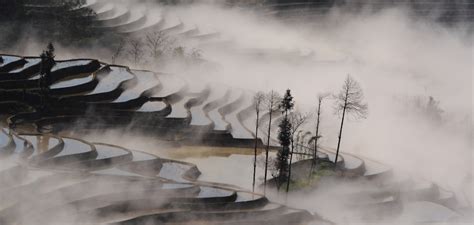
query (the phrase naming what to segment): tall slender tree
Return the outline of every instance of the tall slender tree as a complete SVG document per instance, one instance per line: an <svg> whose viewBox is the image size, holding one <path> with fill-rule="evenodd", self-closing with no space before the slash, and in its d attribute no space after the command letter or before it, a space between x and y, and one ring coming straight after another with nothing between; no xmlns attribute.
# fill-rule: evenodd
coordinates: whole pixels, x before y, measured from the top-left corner
<svg viewBox="0 0 474 225"><path fill-rule="evenodd" d="M253 193L255 191L256 173L257 152L258 142L258 134L259 122L260 112L262 107L262 103L264 100L265 95L261 92L257 92L254 97L254 105L256 114L255 131L254 149L254 153L253 172L253 176L252 189Z"/></svg>
<svg viewBox="0 0 474 225"><path fill-rule="evenodd" d="M288 174L288 162L290 150L291 138L291 124L286 116L281 121L279 125L279 130L278 137L281 147L277 154L277 157L275 163L275 167L276 173L275 178L277 189L280 190L281 185L287 180Z"/></svg>
<svg viewBox="0 0 474 225"><path fill-rule="evenodd" d="M272 90L272 91L265 96L265 103L266 109L269 115L269 119L268 126L267 135L266 139L267 141L265 149L265 161L264 182L264 194L266 194L267 178L268 171L269 151L271 135L271 131L272 119L273 113L277 111L279 107L278 104L281 98L278 94L278 93Z"/></svg>
<svg viewBox="0 0 474 225"><path fill-rule="evenodd" d="M125 49L125 45L126 43L124 38L121 38L117 43L116 47L114 48L113 49L113 53L111 58L112 60L112 64L115 64L119 56L123 53Z"/></svg>
<svg viewBox="0 0 474 225"><path fill-rule="evenodd" d="M314 140L313 159L311 165L311 167L309 171L308 179L311 179L311 177L313 170L316 165L317 159L318 142L321 137L319 130L321 110L321 107L323 100L329 96L329 94L325 93L318 95L318 103L316 121L316 128Z"/></svg>
<svg viewBox="0 0 474 225"><path fill-rule="evenodd" d="M335 96L336 102L335 108L337 114L341 114L341 121L339 133L338 137L338 141L335 160L335 165L337 165L338 155L339 157L340 146L343 128L345 116L346 114L350 115L356 119L366 118L368 113L368 108L367 104L363 102L364 97L363 92L358 82L348 75L345 80L341 90L337 96Z"/></svg>
<svg viewBox="0 0 474 225"><path fill-rule="evenodd" d="M172 46L172 41L165 33L161 31L156 31L158 32L151 32L146 34L145 39L145 43L149 52L150 56L155 60L155 62L167 52L171 50Z"/></svg>
<svg viewBox="0 0 474 225"><path fill-rule="evenodd" d="M51 77L51 71L55 64L55 49L53 44L49 43L47 46L47 49L43 51L40 55L41 60L40 65L40 77L38 81L39 82L39 86L41 97L41 108L42 110L46 109L48 104L49 104L49 86L52 82Z"/></svg>
<svg viewBox="0 0 474 225"><path fill-rule="evenodd" d="M143 57L144 52L143 47L143 43L141 38L136 38L134 39L129 39L128 43L128 47L127 52L131 58L134 64L134 66L138 66L141 61Z"/></svg>
<svg viewBox="0 0 474 225"><path fill-rule="evenodd" d="M288 176L287 181L286 192L290 191L289 190L289 186L291 179L291 167L295 146L295 136L299 136L300 131L301 133L300 127L307 121L310 116L310 114L308 113L304 114L298 111L294 112L293 112L289 115L288 116L290 124L291 124L290 133L291 150L289 163L288 170ZM299 133L296 132L298 131Z"/></svg>
<svg viewBox="0 0 474 225"><path fill-rule="evenodd" d="M294 105L293 98L289 89L288 88L285 94L279 105L279 107L284 116L282 120L279 125L279 130L278 139L280 143L281 147L277 155L277 159L275 163L275 167L277 171L276 179L277 189L279 190L282 184L287 181L288 175L288 160L290 152L290 148L292 136L291 129L292 131L292 125L288 117L288 113L293 109Z"/></svg>

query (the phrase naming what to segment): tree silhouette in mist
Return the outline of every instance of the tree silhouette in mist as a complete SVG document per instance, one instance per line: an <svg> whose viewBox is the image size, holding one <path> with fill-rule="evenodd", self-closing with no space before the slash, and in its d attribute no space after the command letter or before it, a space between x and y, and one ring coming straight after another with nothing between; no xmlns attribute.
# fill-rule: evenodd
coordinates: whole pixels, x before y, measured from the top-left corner
<svg viewBox="0 0 474 225"><path fill-rule="evenodd" d="M341 90L335 97L336 101L335 109L337 114L341 114L342 117L341 120L340 128L338 137L338 141L335 160L335 165L337 165L338 155L339 157L340 146L344 121L346 114L350 115L357 119L362 118L366 118L368 113L368 108L367 104L363 102L364 97L363 92L358 82L348 75L345 80Z"/></svg>
<svg viewBox="0 0 474 225"><path fill-rule="evenodd" d="M259 92L254 95L254 105L256 114L255 129L254 151L253 173L253 178L252 189L253 193L255 191L256 171L257 156L258 138L258 134L259 122L260 112L262 108L262 104L264 100L265 96L262 92Z"/></svg>
<svg viewBox="0 0 474 225"><path fill-rule="evenodd" d="M41 97L41 107L43 110L46 109L49 103L49 85L50 87L52 81L51 78L51 71L55 64L56 64L54 59L55 57L55 50L54 46L51 42L47 45L47 49L43 51L40 55L41 60L40 65L40 71L39 86Z"/></svg>
<svg viewBox="0 0 474 225"><path fill-rule="evenodd" d="M284 116L279 125L278 139L281 146L281 149L278 151L277 156L275 163L275 167L277 171L276 177L276 181L277 189L279 190L281 186L288 178L288 161L290 152L291 138L291 133L292 125L289 120L288 115L289 111L293 109L294 105L293 98L291 95L291 91L288 89L285 94L279 105L280 109L284 115Z"/></svg>

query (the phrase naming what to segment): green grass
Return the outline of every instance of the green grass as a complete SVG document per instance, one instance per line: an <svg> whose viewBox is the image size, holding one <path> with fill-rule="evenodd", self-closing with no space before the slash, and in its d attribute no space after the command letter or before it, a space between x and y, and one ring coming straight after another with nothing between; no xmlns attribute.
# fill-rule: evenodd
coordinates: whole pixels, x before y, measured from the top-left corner
<svg viewBox="0 0 474 225"><path fill-rule="evenodd" d="M322 178L325 177L337 176L337 172L334 170L334 166L332 163L326 162L319 162L319 163L311 175L310 180L309 178L308 180L306 175L306 179L292 180L290 182L289 190L294 191L313 188L316 187ZM281 186L281 190L286 190L286 182Z"/></svg>

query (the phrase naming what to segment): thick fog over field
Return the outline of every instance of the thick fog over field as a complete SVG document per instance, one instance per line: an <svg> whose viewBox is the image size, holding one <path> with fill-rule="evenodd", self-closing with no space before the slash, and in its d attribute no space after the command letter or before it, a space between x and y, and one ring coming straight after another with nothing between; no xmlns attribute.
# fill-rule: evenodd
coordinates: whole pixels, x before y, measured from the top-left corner
<svg viewBox="0 0 474 225"><path fill-rule="evenodd" d="M121 59L117 62L131 67L179 74L188 79L190 84L203 82L220 83L254 92L274 90L282 94L288 87L292 91L298 111L314 112L317 105L317 94L322 92L337 94L341 88L345 77L349 74L361 84L370 111L366 119L349 118L343 133L341 152L356 154L386 164L394 168L395 175L407 175L433 181L443 187L455 191L461 202L472 204L473 121L472 116L474 112L473 85L474 54L472 24L459 24L449 25L418 18L401 6L373 12L369 9L354 13L335 8L317 20L298 22L276 18L262 12L241 8L224 6L206 1L206 3L177 6L163 6L152 4L128 4L128 7L135 7L145 10L156 10L157 14L172 14L190 26L195 25L210 32L219 32L220 42L201 42L178 40L179 44L199 51L204 62L198 64L186 65L180 62L155 63L150 59L136 65ZM90 134L89 138L164 155L168 154L167 147L160 147L148 137L112 131L105 134ZM350 222L337 217L338 205L315 206L314 201L325 201L324 196L335 191L331 182L310 194L295 194L288 204L321 213L342 224ZM336 148L340 119L334 112L334 100L332 96L322 104L321 146ZM79 49L61 45L57 47L57 59L85 57L111 62L111 51L103 46L90 46ZM27 55L37 55L45 45L36 41L33 30L30 36L25 32L21 46L12 46L11 53ZM215 170L221 171L223 175L237 176L225 162L213 164L196 160L197 166L205 172ZM250 176L234 178L235 184L249 188ZM305 130L314 131L315 121L305 124ZM355 183L353 187L340 187L364 190L364 184ZM247 163L250 171L251 160L242 159L241 163ZM135 141L125 140L124 136L130 137ZM226 178L225 182L232 182L233 178ZM209 179L218 178L208 174Z"/></svg>
<svg viewBox="0 0 474 225"><path fill-rule="evenodd" d="M192 68L173 65L165 68L157 68L150 64L144 66L160 71L168 71L184 74L192 81L218 82L255 91L268 91L272 89L282 93L287 87L292 90L298 107L303 111L315 111L317 93L324 92L337 93L347 73L353 76L362 84L369 107L369 117L365 120L349 120L342 143L342 152L349 152L382 162L393 167L396 173L407 174L436 182L442 186L456 191L460 198L471 198L472 172L472 108L473 102L472 85L473 59L472 36L467 25L448 26L411 16L402 8L387 9L376 13L364 13L350 14L336 9L322 20L295 24L282 22L276 19L243 9L225 8L207 4L172 8L168 9L185 22L219 32L225 42L206 45L189 42L183 44L199 49L207 63ZM323 146L336 147L339 117L334 115L333 100L324 101L322 125ZM206 171L221 170L220 163L199 165L197 160L198 166ZM430 97L439 103L437 112L427 107ZM246 177L239 177L240 185L248 188L250 180L244 181ZM236 176L230 165L230 173L220 172L221 176ZM315 200L324 200L324 191L320 191ZM307 124L307 130L313 130L314 122ZM312 208L308 202L309 209L324 211L323 207ZM294 200L296 206L301 206L299 201L306 198Z"/></svg>
<svg viewBox="0 0 474 225"><path fill-rule="evenodd" d="M199 49L208 63L194 67L171 66L166 68L154 68L153 64L143 65L159 71L175 72L197 81L218 82L255 91L268 91L272 89L282 93L287 87L293 91L297 107L304 111L315 110L317 93L324 92L338 93L346 74L354 76L362 84L369 107L368 120L350 121L344 135L342 150L373 158L410 173L417 172L429 179L441 181L452 187L459 187L472 168L472 65L473 60L472 33L468 32L467 25L448 26L411 17L401 8L389 9L375 13L351 14L336 10L319 21L309 21L305 23L291 24L247 10L223 8L205 4L168 9L185 22L220 32L225 42L207 45L190 43L182 44ZM337 142L338 117L333 114L333 100L328 100L323 106L322 132L325 146L334 146ZM439 115L426 109L430 96L439 102ZM311 131L314 124L309 123L307 128Z"/></svg>

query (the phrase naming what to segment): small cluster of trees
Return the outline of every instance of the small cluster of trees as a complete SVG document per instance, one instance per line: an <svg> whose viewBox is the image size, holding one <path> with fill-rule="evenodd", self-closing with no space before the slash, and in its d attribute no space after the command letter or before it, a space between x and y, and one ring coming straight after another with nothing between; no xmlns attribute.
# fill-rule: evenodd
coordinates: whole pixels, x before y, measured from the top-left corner
<svg viewBox="0 0 474 225"><path fill-rule="evenodd" d="M44 110L43 111L47 109L49 104L49 88L52 82L51 77L51 72L52 68L56 65L55 58L55 49L53 44L49 43L47 46L46 50L42 50L44 51L40 54L41 61L40 64L40 69L39 73L40 77L38 81L39 91L41 98L41 110Z"/></svg>
<svg viewBox="0 0 474 225"><path fill-rule="evenodd" d="M440 106L440 101L435 99L433 96L414 96L406 100L407 106L408 109L412 110L419 115L437 124L438 123L442 122L443 118L444 111Z"/></svg>
<svg viewBox="0 0 474 225"><path fill-rule="evenodd" d="M149 63L154 64L160 64L172 60L183 60L186 62L195 62L201 59L201 52L197 49L188 49L178 43L178 41L165 33L161 31L153 31L155 32L150 32L143 36L138 36L127 38L121 38L113 48L111 59L112 63L116 63L120 56L137 66Z"/></svg>
<svg viewBox="0 0 474 225"><path fill-rule="evenodd" d="M311 113L302 113L294 109L295 103L291 94L291 90L288 89L282 98L274 90L267 94L260 92L256 94L254 100L256 115L254 158L253 189L255 189L255 179L258 142L259 120L261 112L263 111L269 114L268 131L266 135L265 152L264 193L266 193L267 179L267 174L269 162L268 155L270 144L272 120L272 115L279 111L282 115L278 127L278 139L280 146L276 158L273 163L273 175L276 187L279 191L286 182L286 192L289 192L292 171L291 166L295 149L299 143L298 139L303 125L308 122L312 115ZM368 108L366 103L363 103L363 92L358 82L348 75L345 80L340 92L336 95L331 95L335 103L335 114L340 115L341 119L339 130L337 147L334 165L336 165L339 155L342 133L345 119L348 115L354 118L366 118ZM331 96L328 92L318 95L317 101L316 124L314 142L310 172L310 178L317 161L318 141L321 137L320 130L321 113L323 101Z"/></svg>

